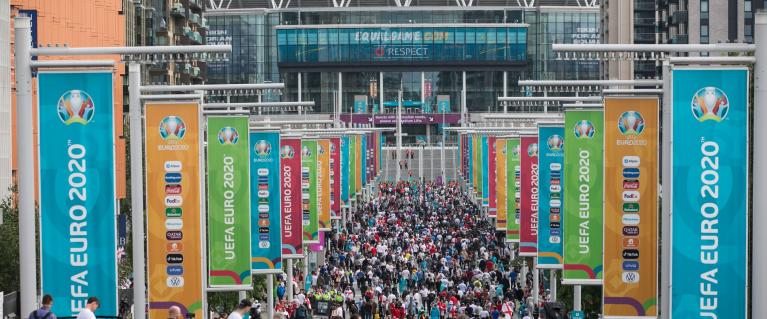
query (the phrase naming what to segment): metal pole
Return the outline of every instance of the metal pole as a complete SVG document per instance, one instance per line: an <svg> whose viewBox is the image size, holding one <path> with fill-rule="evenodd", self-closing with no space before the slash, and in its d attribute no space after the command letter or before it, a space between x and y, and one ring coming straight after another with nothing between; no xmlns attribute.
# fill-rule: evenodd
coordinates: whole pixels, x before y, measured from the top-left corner
<svg viewBox="0 0 767 319"><path fill-rule="evenodd" d="M573 310L576 311L580 311L582 310L581 303L581 285L575 285L574 288Z"/></svg>
<svg viewBox="0 0 767 319"><path fill-rule="evenodd" d="M342 86L343 88L342 79L342 73L338 71L338 93L336 109L337 115L334 117L335 121L335 127L340 127L341 121L340 122L340 117L342 113L342 103L343 91Z"/></svg>
<svg viewBox="0 0 767 319"><path fill-rule="evenodd" d="M130 123L131 193L133 257L134 289L133 293L134 303L134 319L145 319L146 299L145 257L144 218L144 197L143 190L144 186L143 179L143 152L142 107L140 97L141 75L141 64L133 62L129 64L129 113Z"/></svg>
<svg viewBox="0 0 767 319"><path fill-rule="evenodd" d="M302 74L300 71L297 75L297 101L300 102L302 101ZM302 106L298 106L297 108L299 117L302 113Z"/></svg>
<svg viewBox="0 0 767 319"><path fill-rule="evenodd" d="M461 109L461 120L462 126L466 125L468 121L468 112L466 102L466 73L464 70L462 73L462 82ZM444 136L444 131L443 134Z"/></svg>
<svg viewBox="0 0 767 319"><path fill-rule="evenodd" d="M762 123L763 119L767 119L767 112L761 107L755 107L767 103L767 13L763 11L758 11L755 17L755 37L756 49L755 53L756 61L754 68L755 83L754 102L753 112L754 116L754 123ZM767 161L767 144L761 141L753 144L753 163L758 164L753 166L753 194L758 195L753 197L753 229L758 231L752 232L753 238L752 243L767 243L767 232L761 231L767 224L767 217L764 213L767 206L767 199L763 195L767 190L767 183L764 179L767 175L767 167L760 163ZM767 313L767 287L767 275L762 270L767 267L767 251L762 247L755 250L752 245L753 260L752 269L757 271L752 271L752 315ZM767 128L762 125L754 125L754 137L767 137Z"/></svg>
<svg viewBox="0 0 767 319"><path fill-rule="evenodd" d="M274 275L272 274L267 274L267 298L268 310L267 308L268 319L270 319L274 318L274 310L275 306L274 293Z"/></svg>
<svg viewBox="0 0 767 319"><path fill-rule="evenodd" d="M424 175L423 172L423 157L425 149L425 146L422 146L418 153L419 177L420 180L423 180Z"/></svg>
<svg viewBox="0 0 767 319"><path fill-rule="evenodd" d="M20 297L21 313L25 315L30 313L36 309L37 299L37 266L36 255L35 186L33 127L32 82L30 63L31 37L31 19L27 17L16 17L14 21L15 41L15 71L17 94L17 135L18 155L19 233Z"/></svg>
<svg viewBox="0 0 767 319"><path fill-rule="evenodd" d="M550 273L550 286L551 302L556 302L557 298L557 281L556 270L551 268Z"/></svg>
<svg viewBox="0 0 767 319"><path fill-rule="evenodd" d="M503 73L503 96L506 97L508 96L508 83L507 85L508 77L508 73L509 72L505 71ZM503 104L503 113L508 113L508 102L504 101Z"/></svg>
<svg viewBox="0 0 767 319"><path fill-rule="evenodd" d="M538 268L538 259L537 257L533 257L533 299L535 307L537 307L539 302L540 290L539 284L540 276L540 271Z"/></svg>
<svg viewBox="0 0 767 319"><path fill-rule="evenodd" d="M383 72L379 72L379 93L378 91L379 99L379 113L382 114L384 113L384 77Z"/></svg>
<svg viewBox="0 0 767 319"><path fill-rule="evenodd" d="M523 289L527 288L527 283L526 278L528 271L528 269L527 264L525 259L523 259L522 266L522 287Z"/></svg>
<svg viewBox="0 0 767 319"><path fill-rule="evenodd" d="M238 301L239 301L243 300L247 298L247 292L243 290L244 291L238 291Z"/></svg>
<svg viewBox="0 0 767 319"><path fill-rule="evenodd" d="M671 106L670 95L671 89L670 85L671 81L670 75L671 67L668 60L664 60L662 67L662 75L664 82L664 86L662 117L663 122L662 129L662 146L661 199L662 203L661 226L661 269L660 273L661 277L660 298L660 314L662 318L668 318L670 314L670 272L671 268L670 263L671 250L670 246L671 240L670 228L671 216L671 199L669 195L671 194L671 156L670 152L672 140L671 139Z"/></svg>

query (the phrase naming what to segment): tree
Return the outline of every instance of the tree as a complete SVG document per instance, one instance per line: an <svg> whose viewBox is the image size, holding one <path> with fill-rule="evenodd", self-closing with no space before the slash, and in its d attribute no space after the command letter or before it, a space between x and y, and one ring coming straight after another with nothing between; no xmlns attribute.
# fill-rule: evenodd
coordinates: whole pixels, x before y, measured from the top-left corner
<svg viewBox="0 0 767 319"><path fill-rule="evenodd" d="M0 291L11 292L19 290L19 224L19 211L13 194L16 194L16 187L12 185L10 195L0 201L0 213L2 217L3 224L0 225Z"/></svg>

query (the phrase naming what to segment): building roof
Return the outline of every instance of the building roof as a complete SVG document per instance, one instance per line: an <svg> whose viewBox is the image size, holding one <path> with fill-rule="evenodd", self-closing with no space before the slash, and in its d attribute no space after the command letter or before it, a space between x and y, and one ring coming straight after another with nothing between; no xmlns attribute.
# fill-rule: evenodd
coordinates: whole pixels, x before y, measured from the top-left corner
<svg viewBox="0 0 767 319"><path fill-rule="evenodd" d="M319 8L362 7L478 7L527 7L531 8L557 6L574 7L598 7L600 0L207 0L206 5L209 10L232 9L272 9L295 8Z"/></svg>

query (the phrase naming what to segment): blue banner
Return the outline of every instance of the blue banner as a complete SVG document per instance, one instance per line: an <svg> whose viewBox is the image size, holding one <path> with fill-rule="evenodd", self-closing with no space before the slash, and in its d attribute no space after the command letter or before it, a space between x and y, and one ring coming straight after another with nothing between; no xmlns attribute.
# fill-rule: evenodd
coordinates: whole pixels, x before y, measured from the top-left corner
<svg viewBox="0 0 767 319"><path fill-rule="evenodd" d="M115 163L113 103L113 73L109 72L39 72L38 112L39 144L39 186L40 206L41 288L44 293L52 295L55 301L52 311L61 316L76 316L85 306L89 296L99 296L101 305L95 314L99 316L117 316L117 308Z"/></svg>
<svg viewBox="0 0 767 319"><path fill-rule="evenodd" d="M748 102L749 74L745 68L724 68L684 69L673 69L672 120L672 238L671 311L674 318L746 318L747 261L748 155Z"/></svg>
<svg viewBox="0 0 767 319"><path fill-rule="evenodd" d="M341 152L340 156L341 172L341 200L343 205L348 205L349 203L349 143L349 137L344 135L341 139Z"/></svg>
<svg viewBox="0 0 767 319"><path fill-rule="evenodd" d="M282 250L280 192L280 171L279 132L273 131L250 131L251 154L251 176L250 180L251 196L251 244L252 272L260 274L281 273Z"/></svg>
<svg viewBox="0 0 767 319"><path fill-rule="evenodd" d="M482 182L482 206L489 206L489 155L488 140L487 136L483 135L480 142L481 148L481 167L482 173L481 175L482 179L481 184Z"/></svg>
<svg viewBox="0 0 767 319"><path fill-rule="evenodd" d="M539 156L539 205L538 242L538 268L562 269L563 264L562 224L563 190L562 176L564 160L564 127L560 125L540 126L538 131L540 151Z"/></svg>

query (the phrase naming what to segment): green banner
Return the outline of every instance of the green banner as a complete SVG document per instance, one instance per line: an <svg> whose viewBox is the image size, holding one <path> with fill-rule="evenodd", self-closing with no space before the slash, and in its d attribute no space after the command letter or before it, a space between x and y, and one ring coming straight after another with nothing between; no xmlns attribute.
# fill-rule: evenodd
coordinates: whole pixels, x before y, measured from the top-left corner
<svg viewBox="0 0 767 319"><path fill-rule="evenodd" d="M565 138L566 144L564 162L564 262L563 284L602 285L603 227L603 170L604 118L602 109L589 109L587 110L566 110L565 115Z"/></svg>
<svg viewBox="0 0 767 319"><path fill-rule="evenodd" d="M219 287L251 285L250 208L250 179L248 116L207 117L207 132L208 206L209 286Z"/></svg>
<svg viewBox="0 0 767 319"><path fill-rule="evenodd" d="M303 139L302 144L301 160L302 168L301 180L302 194L303 244L314 244L319 243L319 237L318 230L319 226L318 211L317 172L317 140Z"/></svg>
<svg viewBox="0 0 767 319"><path fill-rule="evenodd" d="M520 242L520 199L521 201L519 186L521 183L520 175L521 171L520 138L508 138L506 143L507 155L507 163L506 167L507 171L507 215L506 242Z"/></svg>

